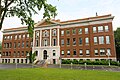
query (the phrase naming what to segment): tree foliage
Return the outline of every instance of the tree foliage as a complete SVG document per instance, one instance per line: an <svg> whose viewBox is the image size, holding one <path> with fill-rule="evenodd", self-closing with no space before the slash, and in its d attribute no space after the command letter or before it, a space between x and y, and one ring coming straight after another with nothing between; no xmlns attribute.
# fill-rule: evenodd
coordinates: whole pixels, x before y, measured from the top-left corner
<svg viewBox="0 0 120 80"><path fill-rule="evenodd" d="M35 55L36 57L36 52L32 53L32 51L29 52L31 53L28 53L27 59L29 59L29 63L32 63L36 60Z"/></svg>
<svg viewBox="0 0 120 80"><path fill-rule="evenodd" d="M120 28L116 28L118 29L115 31L114 31L115 43L116 50L117 56L117 57L120 61Z"/></svg>
<svg viewBox="0 0 120 80"><path fill-rule="evenodd" d="M5 17L11 17L16 16L21 19L22 24L26 23L24 24L28 25L28 30L31 35L30 35L32 38L34 27L34 20L32 20L32 15L35 14L40 14L36 11L41 11L39 10L44 9L43 16L44 19L48 20L52 17L54 17L58 14L56 14L56 10L57 10L55 6L51 6L53 5L47 3L47 0L1 0L0 3L0 30L2 29L2 25Z"/></svg>

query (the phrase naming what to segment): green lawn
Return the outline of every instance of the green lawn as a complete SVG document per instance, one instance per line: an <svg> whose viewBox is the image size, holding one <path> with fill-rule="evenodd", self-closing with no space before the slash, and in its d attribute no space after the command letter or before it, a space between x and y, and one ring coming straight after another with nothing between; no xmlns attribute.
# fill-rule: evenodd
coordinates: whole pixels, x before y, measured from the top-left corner
<svg viewBox="0 0 120 80"><path fill-rule="evenodd" d="M120 80L120 72L114 72L102 71L98 71L94 70L96 71L84 70L75 70L65 69L61 69L45 68L35 68L33 69L28 68L24 69L1 69L0 72L0 80Z"/></svg>

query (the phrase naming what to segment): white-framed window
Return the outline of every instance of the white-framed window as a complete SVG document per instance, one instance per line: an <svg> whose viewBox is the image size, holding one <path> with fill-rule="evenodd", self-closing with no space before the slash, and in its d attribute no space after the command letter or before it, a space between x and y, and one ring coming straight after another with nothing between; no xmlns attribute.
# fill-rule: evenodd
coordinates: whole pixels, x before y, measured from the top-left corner
<svg viewBox="0 0 120 80"><path fill-rule="evenodd" d="M79 34L82 34L82 28L79 28L78 30Z"/></svg>
<svg viewBox="0 0 120 80"><path fill-rule="evenodd" d="M94 52L95 56L99 55L98 54L98 49L95 49Z"/></svg>
<svg viewBox="0 0 120 80"><path fill-rule="evenodd" d="M70 50L67 50L67 55L70 55Z"/></svg>
<svg viewBox="0 0 120 80"><path fill-rule="evenodd" d="M64 30L61 30L61 34L63 37L64 33Z"/></svg>
<svg viewBox="0 0 120 80"><path fill-rule="evenodd" d="M98 26L98 32L103 32L103 26Z"/></svg>
<svg viewBox="0 0 120 80"><path fill-rule="evenodd" d="M81 55L83 55L83 50L81 48L79 51L80 56Z"/></svg>
<svg viewBox="0 0 120 80"><path fill-rule="evenodd" d="M39 40L37 38L36 42L36 46L37 48L39 44Z"/></svg>
<svg viewBox="0 0 120 80"><path fill-rule="evenodd" d="M88 34L88 28L85 28L85 34Z"/></svg>
<svg viewBox="0 0 120 80"><path fill-rule="evenodd" d="M56 29L53 29L52 31L52 35L55 36L57 35L57 33Z"/></svg>
<svg viewBox="0 0 120 80"><path fill-rule="evenodd" d="M56 46L57 44L57 40L55 39L53 39L53 46Z"/></svg>
<svg viewBox="0 0 120 80"><path fill-rule="evenodd" d="M98 42L97 37L94 37L94 44L97 44Z"/></svg>
<svg viewBox="0 0 120 80"><path fill-rule="evenodd" d="M46 29L43 33L43 37L48 37L49 35L49 33Z"/></svg>
<svg viewBox="0 0 120 80"><path fill-rule="evenodd" d="M110 44L110 36L106 36L106 44Z"/></svg>
<svg viewBox="0 0 120 80"><path fill-rule="evenodd" d="M62 49L61 54L64 55L64 50L63 51Z"/></svg>
<svg viewBox="0 0 120 80"><path fill-rule="evenodd" d="M56 56L56 52L57 51L53 50L53 56Z"/></svg>
<svg viewBox="0 0 120 80"><path fill-rule="evenodd" d="M109 28L107 24L106 26L104 26L106 32L109 31Z"/></svg>
<svg viewBox="0 0 120 80"><path fill-rule="evenodd" d="M97 28L95 27L93 27L93 33L96 33L97 32Z"/></svg>
<svg viewBox="0 0 120 80"><path fill-rule="evenodd" d="M48 43L47 39L44 39L44 46L47 46L48 44Z"/></svg>
<svg viewBox="0 0 120 80"><path fill-rule="evenodd" d="M104 36L99 36L99 44L104 44Z"/></svg>
<svg viewBox="0 0 120 80"><path fill-rule="evenodd" d="M35 33L37 39L39 36L39 31L36 31L36 35Z"/></svg>
<svg viewBox="0 0 120 80"><path fill-rule="evenodd" d="M89 38L87 36L85 39L85 43L88 44L89 44Z"/></svg>
<svg viewBox="0 0 120 80"><path fill-rule="evenodd" d="M102 56L106 55L105 50L106 49L100 49L100 55Z"/></svg>
<svg viewBox="0 0 120 80"><path fill-rule="evenodd" d="M86 51L86 55L90 55L90 52L88 48Z"/></svg>

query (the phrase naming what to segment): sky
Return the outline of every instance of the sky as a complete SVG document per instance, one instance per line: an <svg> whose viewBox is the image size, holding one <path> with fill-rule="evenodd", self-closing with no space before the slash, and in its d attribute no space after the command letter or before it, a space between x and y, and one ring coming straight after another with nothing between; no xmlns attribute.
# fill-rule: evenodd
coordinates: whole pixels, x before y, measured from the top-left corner
<svg viewBox="0 0 120 80"><path fill-rule="evenodd" d="M108 14L112 14L112 16L115 16L113 20L113 30L116 30L118 26L119 28L120 26L120 0L48 0L48 4L49 3L57 7L57 11L58 15L54 18L56 19L60 19L61 21L70 20L79 19L83 18L92 17L96 16L96 11L98 15L99 16ZM3 26L2 30L12 28L21 27L25 25L22 25L20 19L19 19L16 17L12 17L10 18L5 18L3 25ZM41 20L43 16L42 17L43 10L38 12L40 13L36 15L32 15L34 16L32 17L35 21L36 22L41 21ZM2 32L0 32L0 42L2 39Z"/></svg>

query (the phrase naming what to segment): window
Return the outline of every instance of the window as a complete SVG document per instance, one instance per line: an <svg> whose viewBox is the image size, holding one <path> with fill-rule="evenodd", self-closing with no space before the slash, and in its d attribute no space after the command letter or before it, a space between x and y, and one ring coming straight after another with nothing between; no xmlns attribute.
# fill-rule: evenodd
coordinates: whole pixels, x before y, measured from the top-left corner
<svg viewBox="0 0 120 80"><path fill-rule="evenodd" d="M12 36L10 36L10 39L12 39Z"/></svg>
<svg viewBox="0 0 120 80"><path fill-rule="evenodd" d="M27 38L29 38L29 34L27 34Z"/></svg>
<svg viewBox="0 0 120 80"><path fill-rule="evenodd" d="M99 39L99 44L104 44L104 36L100 36Z"/></svg>
<svg viewBox="0 0 120 80"><path fill-rule="evenodd" d="M61 39L61 45L64 45L64 39Z"/></svg>
<svg viewBox="0 0 120 80"><path fill-rule="evenodd" d="M61 33L62 37L64 34L64 30L62 30Z"/></svg>
<svg viewBox="0 0 120 80"><path fill-rule="evenodd" d="M80 55L83 55L83 52L81 48L79 51Z"/></svg>
<svg viewBox="0 0 120 80"><path fill-rule="evenodd" d="M31 47L33 47L33 42L31 40Z"/></svg>
<svg viewBox="0 0 120 80"><path fill-rule="evenodd" d="M24 42L22 42L22 48L24 48Z"/></svg>
<svg viewBox="0 0 120 80"><path fill-rule="evenodd" d="M56 56L56 52L57 51L53 50L53 56Z"/></svg>
<svg viewBox="0 0 120 80"><path fill-rule="evenodd" d="M43 37L45 37L49 36L49 33L46 29L43 33Z"/></svg>
<svg viewBox="0 0 120 80"><path fill-rule="evenodd" d="M15 35L15 41L17 39L17 35Z"/></svg>
<svg viewBox="0 0 120 80"><path fill-rule="evenodd" d="M20 52L19 50L17 56L20 56Z"/></svg>
<svg viewBox="0 0 120 80"><path fill-rule="evenodd" d="M95 55L98 55L98 49L95 49L94 52Z"/></svg>
<svg viewBox="0 0 120 80"><path fill-rule="evenodd" d="M18 47L20 47L20 42L18 42Z"/></svg>
<svg viewBox="0 0 120 80"><path fill-rule="evenodd" d="M76 49L73 49L73 55L76 55Z"/></svg>
<svg viewBox="0 0 120 80"><path fill-rule="evenodd" d="M88 28L85 28L85 34L88 34Z"/></svg>
<svg viewBox="0 0 120 80"><path fill-rule="evenodd" d="M10 36L7 36L7 39L10 39Z"/></svg>
<svg viewBox="0 0 120 80"><path fill-rule="evenodd" d="M35 56L38 56L38 51L35 51Z"/></svg>
<svg viewBox="0 0 120 80"><path fill-rule="evenodd" d="M16 52L14 50L14 56L13 54L14 58L16 56Z"/></svg>
<svg viewBox="0 0 120 80"><path fill-rule="evenodd" d="M110 44L110 36L106 36L106 44Z"/></svg>
<svg viewBox="0 0 120 80"><path fill-rule="evenodd" d="M70 50L67 50L67 55L70 55Z"/></svg>
<svg viewBox="0 0 120 80"><path fill-rule="evenodd" d="M26 47L30 46L27 44L30 42L26 41Z"/></svg>
<svg viewBox="0 0 120 80"><path fill-rule="evenodd" d="M93 33L96 33L97 31L96 27L93 27Z"/></svg>
<svg viewBox="0 0 120 80"><path fill-rule="evenodd" d="M4 36L4 40L6 40L6 36Z"/></svg>
<svg viewBox="0 0 120 80"><path fill-rule="evenodd" d="M72 34L76 34L76 29L73 29L72 32Z"/></svg>
<svg viewBox="0 0 120 80"><path fill-rule="evenodd" d="M25 34L23 34L23 38L25 38Z"/></svg>
<svg viewBox="0 0 120 80"><path fill-rule="evenodd" d="M63 51L62 49L61 54L64 55L64 50Z"/></svg>
<svg viewBox="0 0 120 80"><path fill-rule="evenodd" d="M90 55L90 53L88 49L86 51L86 55Z"/></svg>
<svg viewBox="0 0 120 80"><path fill-rule="evenodd" d="M4 43L4 48L6 48L6 43Z"/></svg>
<svg viewBox="0 0 120 80"><path fill-rule="evenodd" d="M47 39L44 39L44 46L47 46L48 44L48 43Z"/></svg>
<svg viewBox="0 0 120 80"><path fill-rule="evenodd" d="M53 39L53 46L56 46L57 44L57 43L56 39Z"/></svg>
<svg viewBox="0 0 120 80"><path fill-rule="evenodd" d="M109 47L107 50L107 55L111 55L111 49Z"/></svg>
<svg viewBox="0 0 120 80"><path fill-rule="evenodd" d="M76 45L76 40L77 39L73 38L73 45Z"/></svg>
<svg viewBox="0 0 120 80"><path fill-rule="evenodd" d="M97 44L98 42L97 37L94 37L94 44Z"/></svg>
<svg viewBox="0 0 120 80"><path fill-rule="evenodd" d="M105 49L100 49L100 53L101 57L103 55L105 55Z"/></svg>
<svg viewBox="0 0 120 80"><path fill-rule="evenodd" d="M103 26L98 26L98 32L103 32Z"/></svg>
<svg viewBox="0 0 120 80"><path fill-rule="evenodd" d="M79 38L79 45L82 45L82 38Z"/></svg>
<svg viewBox="0 0 120 80"><path fill-rule="evenodd" d="M21 39L21 35L19 33L19 39Z"/></svg>
<svg viewBox="0 0 120 80"><path fill-rule="evenodd" d="M55 36L57 35L57 33L56 29L53 29L52 31L52 35Z"/></svg>
<svg viewBox="0 0 120 80"><path fill-rule="evenodd" d="M40 41L36 40L36 47L38 47L39 42Z"/></svg>
<svg viewBox="0 0 120 80"><path fill-rule="evenodd" d="M10 44L10 48L12 48L12 43L10 42L9 46Z"/></svg>
<svg viewBox="0 0 120 80"><path fill-rule="evenodd" d="M89 44L89 38L87 38L89 37L85 38L85 43L88 44Z"/></svg>
<svg viewBox="0 0 120 80"><path fill-rule="evenodd" d="M82 34L82 29L80 27L79 32L79 34Z"/></svg>
<svg viewBox="0 0 120 80"><path fill-rule="evenodd" d="M36 31L36 35L35 33L37 39L39 36L39 31Z"/></svg>
<svg viewBox="0 0 120 80"><path fill-rule="evenodd" d="M106 32L110 30L109 29L108 24L106 27L105 25L105 30Z"/></svg>
<svg viewBox="0 0 120 80"><path fill-rule="evenodd" d="M20 56L24 56L24 51L22 51L22 55Z"/></svg>
<svg viewBox="0 0 120 80"><path fill-rule="evenodd" d="M67 45L70 45L70 38L67 38Z"/></svg>
<svg viewBox="0 0 120 80"><path fill-rule="evenodd" d="M66 34L69 35L70 34L70 30L66 30Z"/></svg>

